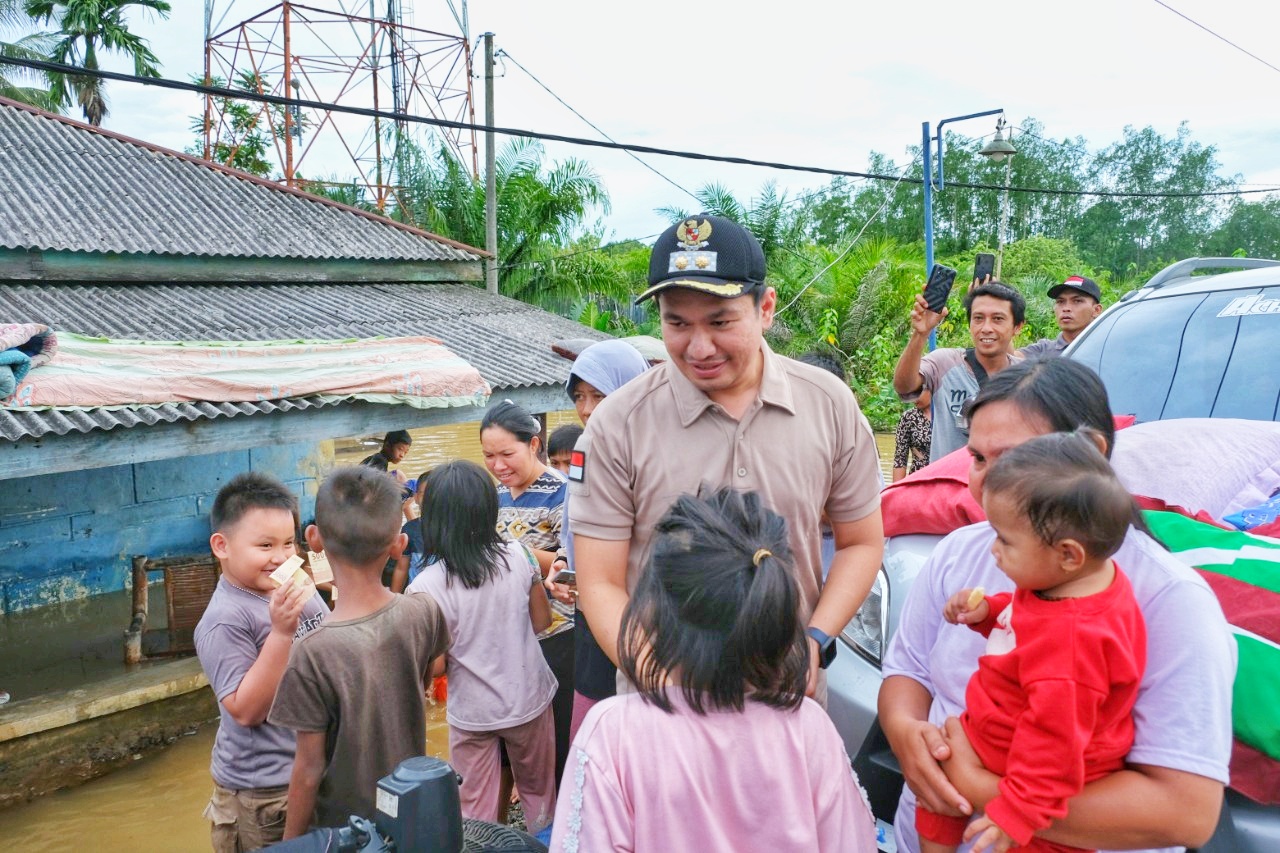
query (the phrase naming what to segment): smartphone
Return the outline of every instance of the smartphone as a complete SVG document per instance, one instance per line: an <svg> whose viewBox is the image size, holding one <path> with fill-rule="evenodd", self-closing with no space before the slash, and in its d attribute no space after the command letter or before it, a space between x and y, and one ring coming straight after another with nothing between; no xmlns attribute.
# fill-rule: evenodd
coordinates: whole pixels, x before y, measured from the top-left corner
<svg viewBox="0 0 1280 853"><path fill-rule="evenodd" d="M940 264L934 264L923 292L929 310L939 314L946 306L947 300L957 275L957 270Z"/></svg>
<svg viewBox="0 0 1280 853"><path fill-rule="evenodd" d="M980 253L976 255L973 280L981 284L984 278L994 275L995 261L995 255L986 253Z"/></svg>
<svg viewBox="0 0 1280 853"><path fill-rule="evenodd" d="M571 586L576 586L576 572L569 570L563 570L554 577L554 582L564 584Z"/></svg>

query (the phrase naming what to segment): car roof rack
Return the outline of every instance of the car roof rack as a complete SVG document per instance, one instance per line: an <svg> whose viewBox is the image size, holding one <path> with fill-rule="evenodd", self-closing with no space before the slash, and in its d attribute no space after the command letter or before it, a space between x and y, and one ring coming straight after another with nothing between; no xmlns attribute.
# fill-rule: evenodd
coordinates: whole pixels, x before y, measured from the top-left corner
<svg viewBox="0 0 1280 853"><path fill-rule="evenodd" d="M1158 289L1176 278L1188 277L1199 271L1207 269L1230 269L1241 270L1280 266L1280 260L1239 257L1208 257L1204 258L1191 258L1171 264L1154 275L1141 289L1146 290Z"/></svg>

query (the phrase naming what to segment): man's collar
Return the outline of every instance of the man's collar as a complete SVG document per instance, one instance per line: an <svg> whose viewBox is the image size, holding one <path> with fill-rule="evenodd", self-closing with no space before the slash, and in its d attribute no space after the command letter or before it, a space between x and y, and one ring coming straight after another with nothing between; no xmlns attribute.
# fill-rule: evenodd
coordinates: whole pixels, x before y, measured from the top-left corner
<svg viewBox="0 0 1280 853"><path fill-rule="evenodd" d="M779 358L762 338L761 347L763 359L763 368L760 387L756 396L762 403L775 406L795 415L795 410L790 380ZM667 362L667 368L671 371L670 382L682 426L687 428L706 410L716 405L713 400L689 381L674 363Z"/></svg>

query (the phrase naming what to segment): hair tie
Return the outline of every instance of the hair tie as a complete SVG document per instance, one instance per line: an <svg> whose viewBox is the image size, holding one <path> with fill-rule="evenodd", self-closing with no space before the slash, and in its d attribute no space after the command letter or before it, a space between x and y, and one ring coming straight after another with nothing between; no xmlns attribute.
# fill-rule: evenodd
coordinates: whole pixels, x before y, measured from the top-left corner
<svg viewBox="0 0 1280 853"><path fill-rule="evenodd" d="M753 565L757 568L760 566L761 562L764 558L773 556L770 550L763 548L759 548L754 554L752 559Z"/></svg>

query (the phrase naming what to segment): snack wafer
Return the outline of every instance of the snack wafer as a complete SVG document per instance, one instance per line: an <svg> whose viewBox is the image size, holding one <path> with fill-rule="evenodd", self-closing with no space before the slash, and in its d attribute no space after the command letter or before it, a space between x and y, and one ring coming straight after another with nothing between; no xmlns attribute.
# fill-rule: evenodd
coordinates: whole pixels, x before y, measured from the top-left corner
<svg viewBox="0 0 1280 853"><path fill-rule="evenodd" d="M320 552L308 551L308 559L312 572L312 578L316 584L329 583L333 581L333 576L332 569L326 555L323 551Z"/></svg>
<svg viewBox="0 0 1280 853"><path fill-rule="evenodd" d="M302 559L296 555L293 555L270 574L271 581L278 587L282 586L291 576L294 580L295 585L310 581L309 577L302 567L303 563Z"/></svg>
<svg viewBox="0 0 1280 853"><path fill-rule="evenodd" d="M985 595L985 591L983 587L979 586L972 589L968 597L966 604L967 609L971 610L976 608L984 599Z"/></svg>

